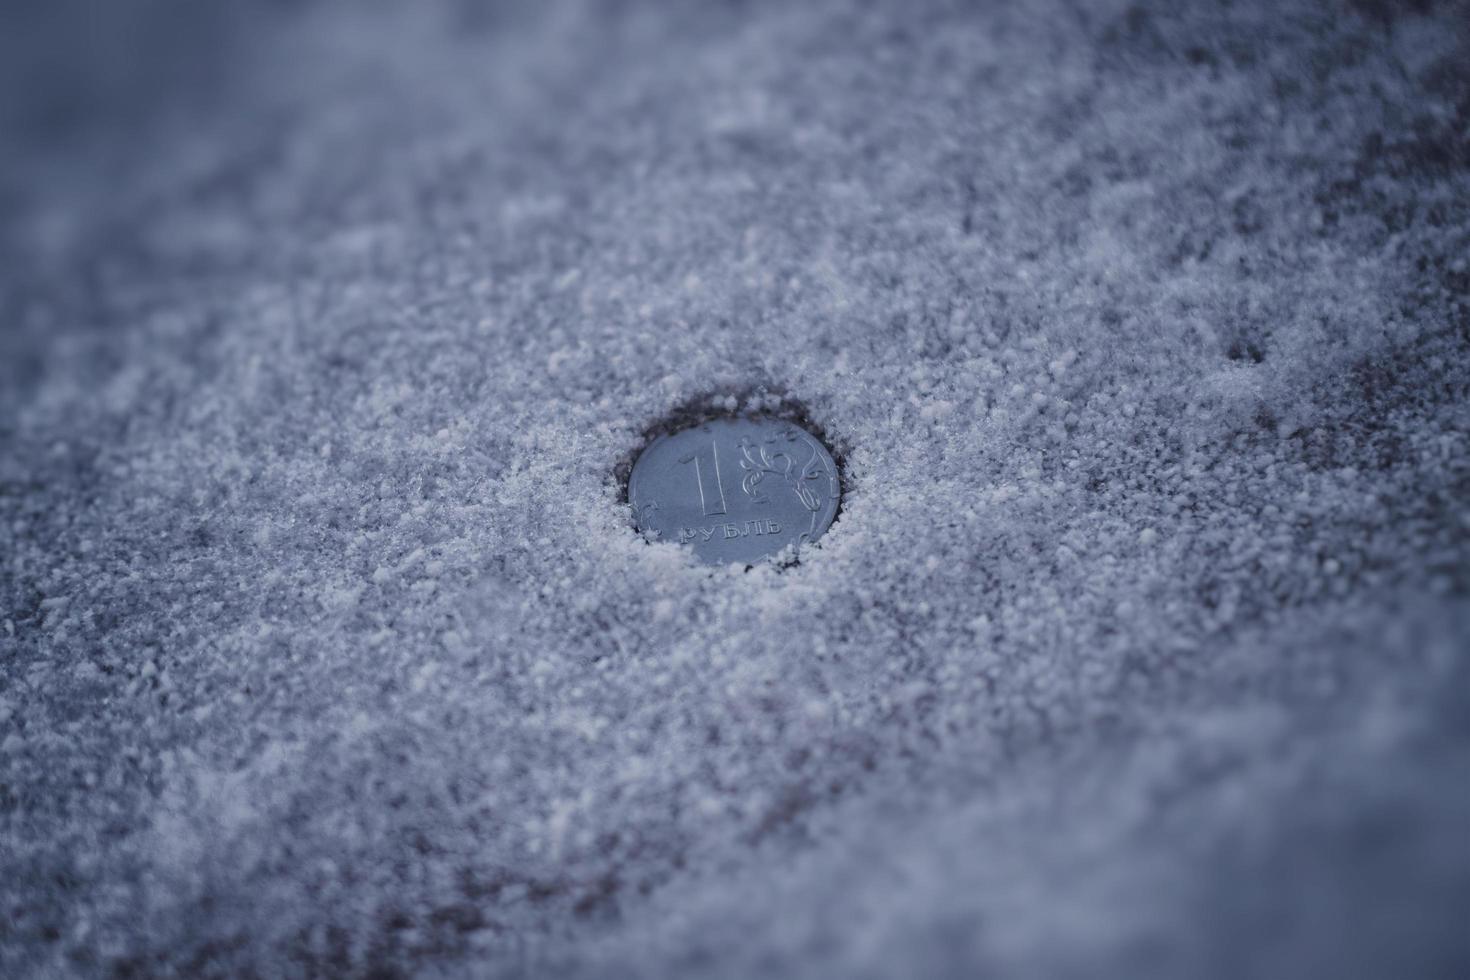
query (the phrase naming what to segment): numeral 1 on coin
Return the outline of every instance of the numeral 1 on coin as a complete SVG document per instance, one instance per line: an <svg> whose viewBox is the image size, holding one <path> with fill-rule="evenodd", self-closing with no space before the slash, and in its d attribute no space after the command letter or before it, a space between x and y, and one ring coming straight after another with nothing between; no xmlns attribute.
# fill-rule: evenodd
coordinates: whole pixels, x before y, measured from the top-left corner
<svg viewBox="0 0 1470 980"><path fill-rule="evenodd" d="M703 513L707 516L722 515L728 513L720 477L716 444L711 440L705 448L680 458L679 462L683 463L694 462Z"/></svg>

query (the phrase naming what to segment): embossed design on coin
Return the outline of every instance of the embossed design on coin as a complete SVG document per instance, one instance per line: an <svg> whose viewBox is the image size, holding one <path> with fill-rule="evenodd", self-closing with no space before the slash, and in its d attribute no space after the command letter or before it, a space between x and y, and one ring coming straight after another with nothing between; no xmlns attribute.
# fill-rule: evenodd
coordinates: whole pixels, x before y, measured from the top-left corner
<svg viewBox="0 0 1470 980"><path fill-rule="evenodd" d="M656 438L637 459L629 477L629 498L636 526L649 537L690 545L700 559L713 563L751 563L791 545L813 541L829 527L836 514L841 492L837 468L829 451L816 437L793 423L780 419L756 417L719 419Z"/></svg>

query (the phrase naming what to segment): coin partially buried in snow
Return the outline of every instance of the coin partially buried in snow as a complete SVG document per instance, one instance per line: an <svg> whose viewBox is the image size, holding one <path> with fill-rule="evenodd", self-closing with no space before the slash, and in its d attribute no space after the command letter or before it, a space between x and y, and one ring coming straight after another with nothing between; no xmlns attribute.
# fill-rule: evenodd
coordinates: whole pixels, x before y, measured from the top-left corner
<svg viewBox="0 0 1470 980"><path fill-rule="evenodd" d="M637 527L649 536L690 546L699 558L710 563L751 563L791 545L813 541L826 531L836 515L840 496L839 472L829 451L815 436L790 421L765 417L718 419L658 437L646 447L633 466L629 480L629 497Z"/></svg>

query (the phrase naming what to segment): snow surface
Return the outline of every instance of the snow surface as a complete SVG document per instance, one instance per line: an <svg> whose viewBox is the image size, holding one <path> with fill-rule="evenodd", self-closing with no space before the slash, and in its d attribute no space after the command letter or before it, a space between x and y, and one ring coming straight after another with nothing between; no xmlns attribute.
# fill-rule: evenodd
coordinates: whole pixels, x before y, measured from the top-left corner
<svg viewBox="0 0 1470 980"><path fill-rule="evenodd" d="M1470 895L1470 10L1462 3L732 3L727 5L371 3L105 4L7 4L0 56L0 975L866 976L1466 976ZM618 478L650 430L713 399L777 398L821 427L843 457L846 499L832 530L793 567L713 570L634 534Z"/></svg>

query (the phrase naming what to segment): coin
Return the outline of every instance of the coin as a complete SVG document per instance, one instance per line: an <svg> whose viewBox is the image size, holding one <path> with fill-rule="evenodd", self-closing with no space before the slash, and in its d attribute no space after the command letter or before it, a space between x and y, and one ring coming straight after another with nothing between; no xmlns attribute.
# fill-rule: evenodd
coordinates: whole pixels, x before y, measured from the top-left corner
<svg viewBox="0 0 1470 980"><path fill-rule="evenodd" d="M813 542L826 531L836 514L840 498L839 472L830 452L814 435L788 420L766 417L719 418L656 438L640 454L629 475L629 497L637 528L651 538L690 546L701 560L712 563L753 563L788 547Z"/></svg>

